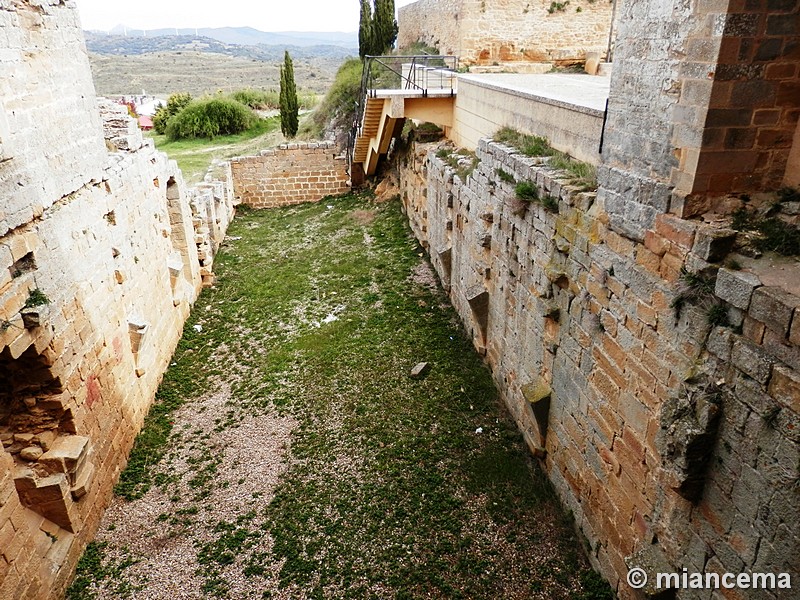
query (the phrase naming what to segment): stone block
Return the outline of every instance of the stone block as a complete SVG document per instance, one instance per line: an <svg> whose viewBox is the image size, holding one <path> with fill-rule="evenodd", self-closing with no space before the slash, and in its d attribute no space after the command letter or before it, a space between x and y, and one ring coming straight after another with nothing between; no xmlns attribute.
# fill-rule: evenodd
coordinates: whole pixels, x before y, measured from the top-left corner
<svg viewBox="0 0 800 600"><path fill-rule="evenodd" d="M75 435L61 436L56 439L49 450L39 458L40 464L46 466L51 473L75 473L79 468L88 451L89 438Z"/></svg>
<svg viewBox="0 0 800 600"><path fill-rule="evenodd" d="M679 218L671 215L661 214L656 217L655 224L655 231L665 239L685 250L691 250L694 245L697 227L696 223Z"/></svg>
<svg viewBox="0 0 800 600"><path fill-rule="evenodd" d="M758 288L753 294L751 304L748 311L753 318L764 323L766 327L778 333L788 337L789 330L795 309L800 306L800 299L779 287L771 286Z"/></svg>
<svg viewBox="0 0 800 600"><path fill-rule="evenodd" d="M762 348L744 339L735 340L731 355L731 360L734 366L755 380L762 384L766 384L769 379L774 361Z"/></svg>
<svg viewBox="0 0 800 600"><path fill-rule="evenodd" d="M718 270L715 291L715 295L725 301L737 308L744 310L748 310L754 291L762 285L760 279L755 275L747 272L737 271L722 268Z"/></svg>
<svg viewBox="0 0 800 600"><path fill-rule="evenodd" d="M724 229L700 228L697 232L696 238L691 251L702 259L709 262L717 262L723 259L733 248L736 238L736 233L734 230Z"/></svg>

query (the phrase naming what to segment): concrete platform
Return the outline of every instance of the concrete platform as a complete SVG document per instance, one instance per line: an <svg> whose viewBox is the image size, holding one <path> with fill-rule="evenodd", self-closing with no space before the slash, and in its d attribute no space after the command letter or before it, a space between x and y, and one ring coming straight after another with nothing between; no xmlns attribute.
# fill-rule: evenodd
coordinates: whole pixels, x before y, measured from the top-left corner
<svg viewBox="0 0 800 600"><path fill-rule="evenodd" d="M523 74L500 73L496 74L459 74L454 126L451 135L456 145L469 149L476 148L481 138L494 136L502 127L511 127L521 132L545 137L553 147L582 161L597 165L600 161L599 147L606 103L609 94L610 78L584 74Z"/></svg>
<svg viewBox="0 0 800 600"><path fill-rule="evenodd" d="M459 76L459 80L469 81L491 89L512 91L524 97L533 99L548 100L573 106L579 106L604 112L606 101L609 96L610 78L585 74L563 74L559 73L543 74L523 74L499 73L497 74L467 74Z"/></svg>

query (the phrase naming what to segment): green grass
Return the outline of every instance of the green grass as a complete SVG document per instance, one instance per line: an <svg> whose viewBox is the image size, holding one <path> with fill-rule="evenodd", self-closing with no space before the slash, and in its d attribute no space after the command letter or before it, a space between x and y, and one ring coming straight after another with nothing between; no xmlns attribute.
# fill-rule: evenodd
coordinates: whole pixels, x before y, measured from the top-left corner
<svg viewBox="0 0 800 600"><path fill-rule="evenodd" d="M521 133L514 129L507 127L503 127L494 135L494 141L514 147L524 155L534 157L550 157L548 166L565 172L572 184L586 191L597 189L596 167L592 165L577 160L564 153L552 148L546 138Z"/></svg>
<svg viewBox="0 0 800 600"><path fill-rule="evenodd" d="M151 134L158 150L165 152L169 157L177 161L188 183L197 183L202 179L214 159L225 159L241 155L253 154L261 149L273 146L280 142L279 127L279 116L266 119L261 119L249 130L239 134L216 137L212 139L196 138L171 141L165 135Z"/></svg>
<svg viewBox="0 0 800 600"><path fill-rule="evenodd" d="M226 570L240 569L256 592L270 598L265 576L277 568L277 585L288 595L301 590L307 598L506 598L601 599L593 590L597 582L578 550L579 544L544 475L530 457L519 433L501 405L489 371L477 356L440 288L427 287L419 277L421 249L411 236L397 201L377 204L368 196L350 196L267 212L241 209L228 234L242 238L223 247L216 260L217 284L200 298L177 351L118 490L128 498L137 498L155 484L175 504L141 535L191 536L202 527L207 535L193 544L204 597L232 597ZM230 481L220 480L221 448L175 420L175 409L217 389L221 380L231 385L231 399L213 422L228 440L246 415L279 414L294 418L288 467L270 500L260 500L262 490L252 490L253 501L234 519L213 519L214 490L246 483L247 465ZM424 380L411 380L409 369L422 360L434 366ZM101 578L91 581L106 588L104 560L89 556ZM180 455L194 470L183 476L172 463ZM267 551L257 545L267 532L275 544ZM339 320L323 323L325 316L335 312Z"/></svg>

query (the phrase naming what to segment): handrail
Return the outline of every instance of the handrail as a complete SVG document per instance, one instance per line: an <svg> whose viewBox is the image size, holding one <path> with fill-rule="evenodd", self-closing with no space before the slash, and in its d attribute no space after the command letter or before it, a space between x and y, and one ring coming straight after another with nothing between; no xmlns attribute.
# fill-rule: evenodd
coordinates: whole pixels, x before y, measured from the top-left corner
<svg viewBox="0 0 800 600"><path fill-rule="evenodd" d="M454 79L457 63L457 57L448 55L384 55L378 56L368 55L363 58L363 67L360 93L356 101L355 117L349 135L347 151L348 166L352 164L356 141L363 128L364 115L368 98L377 96L376 90L411 89L422 91L423 96L427 96L429 89L445 90L449 88L451 96L454 92Z"/></svg>

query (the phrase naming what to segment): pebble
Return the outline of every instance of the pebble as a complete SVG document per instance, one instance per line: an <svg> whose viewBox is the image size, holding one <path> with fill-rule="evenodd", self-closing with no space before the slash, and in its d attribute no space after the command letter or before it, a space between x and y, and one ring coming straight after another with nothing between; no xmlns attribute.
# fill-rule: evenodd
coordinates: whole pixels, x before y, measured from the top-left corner
<svg viewBox="0 0 800 600"><path fill-rule="evenodd" d="M36 461L43 455L43 450L38 446L30 446L21 450L20 454L20 458L24 460L31 461Z"/></svg>

